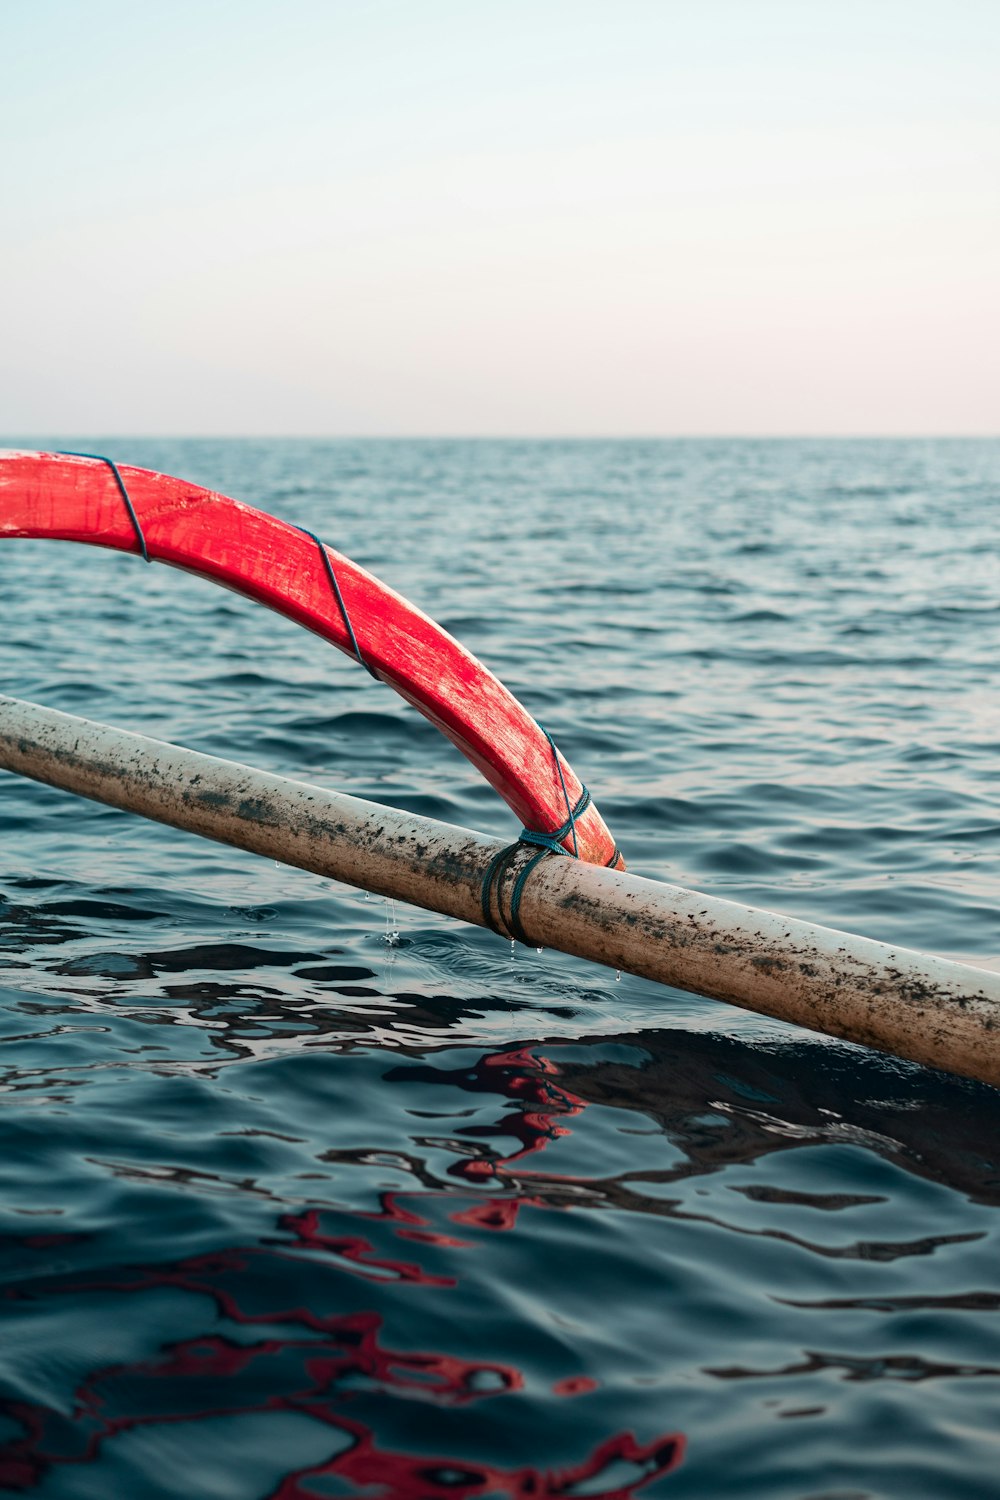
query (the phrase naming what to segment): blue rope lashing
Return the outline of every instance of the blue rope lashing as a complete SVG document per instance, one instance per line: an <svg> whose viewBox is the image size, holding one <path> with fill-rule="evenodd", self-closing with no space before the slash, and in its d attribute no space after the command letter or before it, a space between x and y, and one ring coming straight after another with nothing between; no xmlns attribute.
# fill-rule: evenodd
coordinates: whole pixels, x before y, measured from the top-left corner
<svg viewBox="0 0 1000 1500"><path fill-rule="evenodd" d="M577 804L572 808L566 821L560 828L551 833L546 833L525 828L522 829L518 842L522 844L537 846L546 851L558 854L569 854L563 846L563 841L572 834L574 848L572 857L579 858L579 850L575 827L576 820L590 804L592 799L589 790L584 786Z"/></svg>
<svg viewBox="0 0 1000 1500"><path fill-rule="evenodd" d="M591 796L585 785L575 806L571 805L558 751L552 736L542 729L552 751L567 812L567 820L552 833L523 828L516 842L499 851L488 867L482 884L481 901L484 923L499 935L527 944L528 940L520 919L520 906L527 879L538 864L549 854L564 856L570 854L563 846L563 841L572 835L573 857L579 859L579 846L576 831L576 820L590 804ZM539 852L526 862L516 877L511 891L507 915L503 913L501 901L503 880L520 847L537 847ZM493 895L495 894L498 922L493 919ZM618 858L616 849L611 863Z"/></svg>
<svg viewBox="0 0 1000 1500"><path fill-rule="evenodd" d="M316 543L344 625L354 654L357 660L374 679L381 681L379 675L368 663L363 656L334 570L325 545L316 534L303 527L298 527L299 532Z"/></svg>
<svg viewBox="0 0 1000 1500"><path fill-rule="evenodd" d="M543 848L522 868L516 879L511 893L507 920L512 936L524 945L528 945L528 939L520 919L521 899L529 876L537 865L544 860L551 851ZM563 849L562 854L567 854Z"/></svg>
<svg viewBox="0 0 1000 1500"><path fill-rule="evenodd" d="M573 842L573 853L575 858L579 858L579 851L575 827L575 819L591 801L587 787L583 786L581 800L575 809L570 806L569 797L558 750L549 731L542 729L550 746L558 775L568 816L569 830L572 834ZM566 837L562 832L560 837Z"/></svg>
<svg viewBox="0 0 1000 1500"><path fill-rule="evenodd" d="M125 505L138 541L142 557L147 564L152 562L141 525L121 475L115 462L105 455L79 452L71 450L58 450L60 456L77 456L103 462L111 469Z"/></svg>
<svg viewBox="0 0 1000 1500"><path fill-rule="evenodd" d="M503 915L500 902L500 888L503 876L521 846L520 840L498 851L492 859L484 877L481 889L481 902L484 924L498 935L514 937L509 930L505 932L503 926ZM498 920L494 921L492 910L492 898L495 881L496 883Z"/></svg>

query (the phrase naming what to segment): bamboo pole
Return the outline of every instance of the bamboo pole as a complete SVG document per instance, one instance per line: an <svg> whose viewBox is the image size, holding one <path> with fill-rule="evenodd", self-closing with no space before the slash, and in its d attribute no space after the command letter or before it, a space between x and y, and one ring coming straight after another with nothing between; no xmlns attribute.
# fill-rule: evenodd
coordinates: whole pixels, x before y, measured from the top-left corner
<svg viewBox="0 0 1000 1500"><path fill-rule="evenodd" d="M564 857L544 858L527 879L519 915L531 942L1000 1087L1000 975ZM482 834L312 786L7 697L0 697L0 768L365 889L483 926L483 878L503 842ZM517 854L506 878L506 892L524 861L536 851Z"/></svg>

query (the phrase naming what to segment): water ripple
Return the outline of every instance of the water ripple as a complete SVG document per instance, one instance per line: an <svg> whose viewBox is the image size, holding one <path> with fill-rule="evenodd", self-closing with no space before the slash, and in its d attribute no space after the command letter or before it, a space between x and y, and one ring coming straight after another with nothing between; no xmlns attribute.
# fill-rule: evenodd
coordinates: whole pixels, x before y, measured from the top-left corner
<svg viewBox="0 0 1000 1500"><path fill-rule="evenodd" d="M976 1500L995 1491L999 1168L996 1092L549 953L520 950L486 934L0 775L0 1303L0 1485L4 1493L72 1500L121 1496L289 1500L360 1494L425 1500L588 1496L864 1500L906 1494ZM995 962L1000 820L994 815L1000 610L994 534L1000 451L998 442L228 442L99 439L87 445L239 495L317 532L429 609L509 682L585 776L636 870L900 943ZM99 553L25 542L0 546L0 665L8 692L504 836L512 815L438 733L315 638L196 579Z"/></svg>

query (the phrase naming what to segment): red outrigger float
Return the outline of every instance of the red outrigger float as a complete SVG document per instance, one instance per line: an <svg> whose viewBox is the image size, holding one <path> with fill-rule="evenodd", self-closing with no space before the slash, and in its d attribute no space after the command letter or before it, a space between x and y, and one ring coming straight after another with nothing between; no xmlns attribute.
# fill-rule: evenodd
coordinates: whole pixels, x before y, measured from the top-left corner
<svg viewBox="0 0 1000 1500"><path fill-rule="evenodd" d="M292 619L358 660L420 711L471 761L527 828L545 835L557 834L563 849L589 863L623 869L624 864L613 838L580 781L544 731L493 674L429 617L378 579L307 532L248 505L175 478L95 456L13 450L0 454L0 536L69 540L118 550L184 569L236 591Z"/></svg>

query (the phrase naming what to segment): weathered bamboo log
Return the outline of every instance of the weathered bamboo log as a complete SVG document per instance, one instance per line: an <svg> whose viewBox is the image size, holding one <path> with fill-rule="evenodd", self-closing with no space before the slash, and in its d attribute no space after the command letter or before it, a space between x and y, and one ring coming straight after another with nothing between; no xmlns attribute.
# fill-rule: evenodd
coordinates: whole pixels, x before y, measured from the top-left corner
<svg viewBox="0 0 1000 1500"><path fill-rule="evenodd" d="M568 858L549 855L533 869L524 887L519 916L531 944L558 950L1000 1087L1000 975ZM0 697L0 768L359 887L483 926L482 885L492 860L505 845L492 837L267 773L7 697ZM507 893L520 868L537 850L519 850L505 878Z"/></svg>

